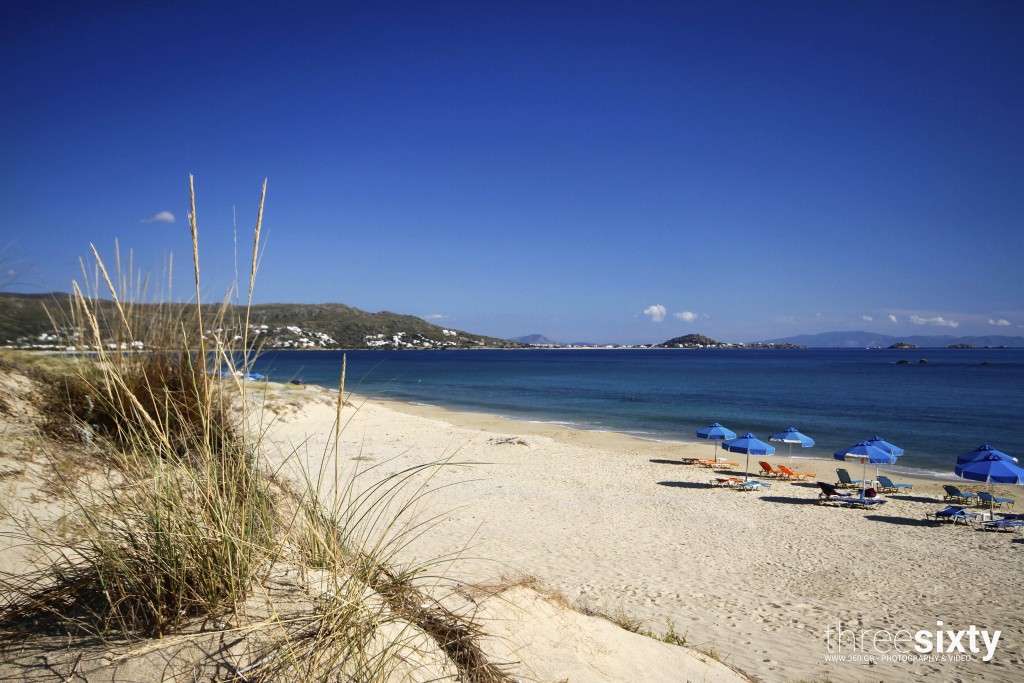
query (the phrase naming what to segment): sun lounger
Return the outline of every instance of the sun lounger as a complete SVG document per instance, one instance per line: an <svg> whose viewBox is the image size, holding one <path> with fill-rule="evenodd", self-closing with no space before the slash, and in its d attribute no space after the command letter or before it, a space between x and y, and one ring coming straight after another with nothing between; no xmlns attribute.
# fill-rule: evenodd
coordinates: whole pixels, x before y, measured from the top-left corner
<svg viewBox="0 0 1024 683"><path fill-rule="evenodd" d="M866 492L864 496L858 495L843 495L837 490L836 486L825 482L816 482L821 491L819 495L819 503L824 504L834 504L853 507L859 507L866 508L880 505L887 502L885 499L877 497L871 488Z"/></svg>
<svg viewBox="0 0 1024 683"><path fill-rule="evenodd" d="M877 479L879 483L879 491L893 493L912 492L913 485L904 483L895 483L890 479L883 475L879 475Z"/></svg>
<svg viewBox="0 0 1024 683"><path fill-rule="evenodd" d="M851 496L837 495L819 499L819 503L824 504L837 505L847 507L857 507L866 509L879 506L888 502L886 499L876 497L872 498L853 495Z"/></svg>
<svg viewBox="0 0 1024 683"><path fill-rule="evenodd" d="M1003 505L1007 505L1011 507L1015 504L1015 499L996 497L987 492L979 492L977 495L979 499L979 505L988 505L991 507L1000 507Z"/></svg>
<svg viewBox="0 0 1024 683"><path fill-rule="evenodd" d="M776 477L781 476L781 472L773 468L772 465L764 461L759 461L758 463L761 467L760 475L772 477Z"/></svg>
<svg viewBox="0 0 1024 683"><path fill-rule="evenodd" d="M708 468L714 468L718 467L728 469L739 467L739 463L726 461L706 461L708 462L697 463L702 466Z"/></svg>
<svg viewBox="0 0 1024 683"><path fill-rule="evenodd" d="M974 520L979 515L976 513L968 512L966 508L962 506L949 506L941 510L934 512L925 514L926 519L932 519L935 521L949 521L955 524L961 521L967 523Z"/></svg>
<svg viewBox="0 0 1024 683"><path fill-rule="evenodd" d="M816 483L820 490L819 497L822 498L841 495L838 490L836 485L835 485L820 481Z"/></svg>
<svg viewBox="0 0 1024 683"><path fill-rule="evenodd" d="M979 500L979 494L967 491L961 491L958 487L951 485L942 485L946 493L942 500L954 501L964 503L972 503L977 504Z"/></svg>
<svg viewBox="0 0 1024 683"><path fill-rule="evenodd" d="M752 491L770 488L771 483L753 480L749 480L738 485L736 488L742 491Z"/></svg>
<svg viewBox="0 0 1024 683"><path fill-rule="evenodd" d="M736 477L718 477L710 480L711 486L730 487L735 487L743 484L743 479Z"/></svg>
<svg viewBox="0 0 1024 683"><path fill-rule="evenodd" d="M812 478L816 477L816 474L811 472L794 472L784 465L779 465L778 468L781 472L784 478L791 479L799 479Z"/></svg>
<svg viewBox="0 0 1024 683"><path fill-rule="evenodd" d="M1024 525L1024 520L1014 519L999 519L997 520L989 520L981 522L980 527L984 530L1019 532Z"/></svg>
<svg viewBox="0 0 1024 683"><path fill-rule="evenodd" d="M847 470L842 468L837 468L836 470L839 481L834 485L839 488L860 488L862 484L866 484L865 480L852 480Z"/></svg>

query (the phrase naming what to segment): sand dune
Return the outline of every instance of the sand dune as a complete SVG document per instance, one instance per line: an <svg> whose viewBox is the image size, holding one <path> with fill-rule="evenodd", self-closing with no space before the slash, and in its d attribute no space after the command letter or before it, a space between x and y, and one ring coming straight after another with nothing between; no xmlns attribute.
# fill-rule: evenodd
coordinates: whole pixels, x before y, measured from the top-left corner
<svg viewBox="0 0 1024 683"><path fill-rule="evenodd" d="M316 602L338 591L338 583L328 574L281 560L272 565L237 613L185 622L181 629L163 638L128 637L113 631L101 638L55 625L60 621L6 622L0 634L0 680L71 681L249 680L243 672L275 658L273 644L300 637L301 625L317 618ZM751 679L718 661L713 655L624 630L607 619L581 613L563 596L532 577L494 578L510 572L492 560L483 564L473 584L424 578L421 609L431 609L434 617L456 614L477 624L482 633L478 641L484 658L515 681L612 683L689 680L723 683L741 683ZM0 490L3 494L0 521L0 589L17 595L19 578L40 567L45 543L73 543L78 529L72 521L77 510L56 479L105 489L110 474L86 447L47 438L40 432L35 389L25 375L0 366L0 385L5 399L0 404ZM402 612L365 584L356 585L359 606L384 616L369 647L374 652L390 652L388 682L411 683L465 680L454 656L416 614ZM287 447L276 454L283 471L303 480L303 466L319 471L334 414L333 398L327 391L290 392L278 387L272 389L278 410L266 412L280 441L305 440L302 452L311 457L300 466L292 457L296 453ZM344 444L345 478L354 466L370 469L359 481L371 485L398 468L418 465L420 449L413 438L404 449L400 441L410 435L390 432L388 410L375 412L386 422L374 433L355 421L345 429L346 438L361 428L361 453ZM416 547L407 548L397 560L421 561L464 548L464 541L449 537L446 520L421 537ZM445 477L465 480L468 466L454 465L421 482L435 491ZM416 495L416 477L405 492L424 503L440 503L447 515L454 510L451 497ZM391 449L397 449L401 457L372 468ZM472 565L456 561L449 575ZM432 608L440 599L449 612ZM7 606L7 592L0 594L0 606Z"/></svg>

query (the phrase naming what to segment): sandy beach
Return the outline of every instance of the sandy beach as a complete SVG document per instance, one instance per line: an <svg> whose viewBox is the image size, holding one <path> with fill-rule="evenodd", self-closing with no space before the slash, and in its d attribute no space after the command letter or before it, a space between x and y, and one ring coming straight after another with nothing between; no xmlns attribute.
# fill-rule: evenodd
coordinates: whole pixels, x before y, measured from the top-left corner
<svg viewBox="0 0 1024 683"><path fill-rule="evenodd" d="M925 521L925 514L943 508L941 482L892 477L915 486L911 494L886 496L889 502L871 511L820 505L815 484L773 480L764 491L743 492L710 485L711 479L744 471L730 471L683 464L683 458L712 456L711 444L682 445L644 441L616 433L574 431L556 425L514 422L497 417L353 397L343 410L340 456L343 479L370 467L366 482L428 462L449 460L420 483L427 494L417 501L420 518L434 521L397 555L401 562L416 563L431 558L454 558L443 568L447 581L490 583L502 577L530 577L580 606L643 619L645 627L660 634L672 628L690 644L764 681L1015 681L1021 679L1024 632L1024 598L1016 585L1024 536ZM265 397L271 437L284 454L297 447L309 470L318 470L328 452L337 395L322 389L272 388ZM833 483L838 462L794 458L792 467ZM996 494L1021 499L1019 490L997 486ZM986 647L981 631L990 639L999 631L999 640ZM769 461L787 464L783 450ZM860 464L845 466L858 479ZM752 456L751 475L760 470Z"/></svg>
<svg viewBox="0 0 1024 683"><path fill-rule="evenodd" d="M1024 603L1016 578L1024 536L926 520L925 514L943 508L942 481L893 477L914 488L871 510L820 505L814 483L757 478L760 458L751 457L751 476L771 484L759 491L740 491L711 484L719 478L743 476L744 457L736 470L687 464L686 459L713 456L713 445L652 442L617 433L576 431L558 425L516 422L493 416L349 396L342 410L340 440L334 444L338 394L322 388L272 384L251 386L254 426L262 431L262 462L300 485L311 481L329 501L337 468L339 488L356 497L388 479L406 481L378 520L385 536L399 543L383 553L393 566L422 568L423 589L454 612L472 617L484 631L483 649L518 681L591 683L706 682L1018 681L1021 673ZM0 518L0 576L15 577L33 568L39 549L22 541L25 519L60 530L69 502L45 487L54 466L75 469L75 449L39 441L31 384L12 371L2 378L7 396L0 471L7 515ZM164 642L124 647L47 640L44 636L35 649L12 649L21 658L0 665L0 679L46 680L49 671L72 672L82 680L156 680L186 664ZM422 659L394 681L461 680L442 663ZM835 482L836 461L792 458L792 469ZM1020 497L1014 486L995 487L998 496ZM205 658L220 651L194 641ZM783 453L767 460L775 466L790 462ZM39 665L38 647L54 654ZM49 448L45 458L28 446ZM855 478L860 465L846 464Z"/></svg>

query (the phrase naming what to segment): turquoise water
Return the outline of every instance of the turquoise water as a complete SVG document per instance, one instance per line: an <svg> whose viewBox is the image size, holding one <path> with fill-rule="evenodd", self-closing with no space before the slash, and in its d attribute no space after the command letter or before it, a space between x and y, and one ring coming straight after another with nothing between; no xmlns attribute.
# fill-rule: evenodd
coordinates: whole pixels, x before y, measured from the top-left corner
<svg viewBox="0 0 1024 683"><path fill-rule="evenodd" d="M793 425L817 441L815 448L794 450L794 456L831 458L833 452L878 434L907 451L892 470L911 469L951 475L955 456L987 443L1015 456L1024 456L1017 436L1024 417L1024 349L914 350L809 349L803 350L546 350L409 351L267 351L260 356L253 368L278 382L296 379L337 389L343 352L347 355L347 390L371 396L496 414L517 420L553 422L580 428L618 431L650 439L695 442L695 430L718 421L739 434L749 431L764 439ZM790 447L776 443L778 456Z"/></svg>

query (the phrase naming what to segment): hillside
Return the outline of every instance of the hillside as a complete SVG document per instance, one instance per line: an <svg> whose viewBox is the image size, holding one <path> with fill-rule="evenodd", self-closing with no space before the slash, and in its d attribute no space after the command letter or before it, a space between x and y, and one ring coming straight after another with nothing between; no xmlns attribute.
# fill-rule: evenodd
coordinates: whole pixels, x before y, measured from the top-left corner
<svg viewBox="0 0 1024 683"><path fill-rule="evenodd" d="M249 316L251 344L269 348L324 349L362 349L385 348L421 349L456 348L517 348L524 344L437 326L414 316L387 312L371 313L342 304L254 304ZM0 346L23 348L58 349L76 346L76 341L65 322L71 318L70 297L65 293L24 294L0 293ZM154 314L184 317L191 313L192 304L137 304L136 309L152 308ZM210 339L228 340L241 335L242 322L234 328L206 330ZM108 321L116 320L116 307L112 301L100 301L100 317ZM244 308L230 307L228 319L243 320ZM138 345L144 348L144 338Z"/></svg>

